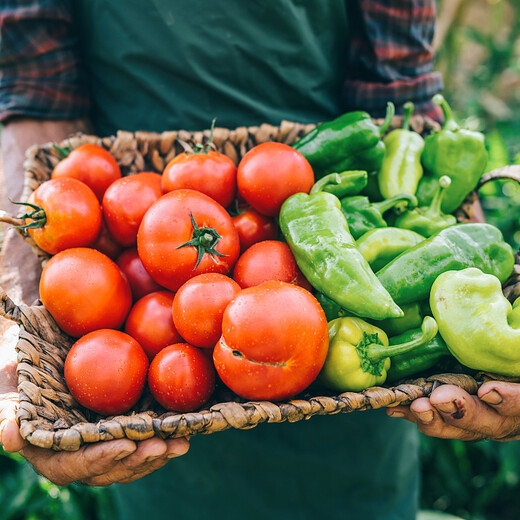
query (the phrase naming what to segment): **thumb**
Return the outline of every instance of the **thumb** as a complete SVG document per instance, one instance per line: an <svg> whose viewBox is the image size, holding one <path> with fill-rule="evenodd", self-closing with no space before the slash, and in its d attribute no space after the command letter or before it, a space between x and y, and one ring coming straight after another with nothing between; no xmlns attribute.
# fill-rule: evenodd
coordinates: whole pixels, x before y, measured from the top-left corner
<svg viewBox="0 0 520 520"><path fill-rule="evenodd" d="M20 433L16 417L16 413L19 406L18 394L13 392L13 393L4 394L0 395L0 444L6 452L19 452L26 444Z"/></svg>

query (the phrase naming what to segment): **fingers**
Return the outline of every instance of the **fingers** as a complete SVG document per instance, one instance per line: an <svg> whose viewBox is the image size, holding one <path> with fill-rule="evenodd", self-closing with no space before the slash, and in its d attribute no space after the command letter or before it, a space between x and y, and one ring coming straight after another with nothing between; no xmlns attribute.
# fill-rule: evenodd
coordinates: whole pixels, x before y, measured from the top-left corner
<svg viewBox="0 0 520 520"><path fill-rule="evenodd" d="M520 384L502 382L500 381L491 381L483 384L478 391L479 398L489 405L499 413L504 416L520 416Z"/></svg>
<svg viewBox="0 0 520 520"><path fill-rule="evenodd" d="M5 394L0 397L0 444L6 452L18 452L27 444L21 436L16 418L16 413L19 404L18 400L18 396L17 393Z"/></svg>

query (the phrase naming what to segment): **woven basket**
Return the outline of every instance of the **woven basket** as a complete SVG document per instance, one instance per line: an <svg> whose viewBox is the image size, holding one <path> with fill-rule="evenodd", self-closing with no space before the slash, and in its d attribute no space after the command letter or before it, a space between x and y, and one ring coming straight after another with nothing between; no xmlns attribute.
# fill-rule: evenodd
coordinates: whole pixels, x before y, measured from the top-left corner
<svg viewBox="0 0 520 520"><path fill-rule="evenodd" d="M440 384L455 384L475 394L482 375L444 374L414 380L391 388L375 387L359 393L348 392L338 395L312 395L312 387L299 398L284 403L260 402L245 402L224 387L218 388L206 410L181 414L165 411L146 392L130 414L104 418L80 406L69 393L63 377L64 360L70 347L75 340L62 332L48 312L40 305L16 306L0 288L0 314L21 325L18 343L18 388L20 396L19 422L22 436L31 444L60 451L75 451L83 444L126 437L133 440L141 440L155 436L171 438L202 433L207 434L232 428L248 429L264 422L293 422L319 415L378 408L409 403L413 400L428 395ZM87 135L74 136L59 144L73 149L85 143L96 143L108 149L119 162L124 176L144 170L161 172L168 161L184 149L179 141L207 142L209 131L193 133L172 131L160 134L140 132L119 132L116 137L101 138ZM282 121L280 126L241 127L234 130L215 128L213 144L237 163L248 150L257 144L268 141L278 141L291 144L315 126ZM23 200L43 182L49 179L53 169L60 159L52 144L29 149L24 167L26 171ZM518 256L514 274L506 284L505 293L511 301L520 294L520 259ZM481 184L493 179L507 177L520 181L520 167L508 167L483 176ZM419 133L428 132L437 124L425 118L413 117L412 128ZM459 221L468 221L476 196L474 192L457 212ZM42 251L22 232L25 239L32 245L43 265L50 256ZM393 126L399 126L400 119L396 117Z"/></svg>

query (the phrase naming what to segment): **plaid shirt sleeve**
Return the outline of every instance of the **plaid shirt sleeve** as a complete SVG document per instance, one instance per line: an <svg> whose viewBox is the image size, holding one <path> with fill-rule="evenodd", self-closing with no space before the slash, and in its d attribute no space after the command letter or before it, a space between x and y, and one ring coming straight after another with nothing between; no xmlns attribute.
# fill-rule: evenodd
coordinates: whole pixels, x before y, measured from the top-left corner
<svg viewBox="0 0 520 520"><path fill-rule="evenodd" d="M346 0L349 17L351 40L348 59L347 74L344 89L347 110L362 109L378 117L383 115L388 101L392 101L399 109L409 99L415 103L417 113L429 116L436 120L442 119L442 113L438 106L431 104L431 97L442 90L442 81L440 73L433 71L433 54L432 43L435 25L436 9L436 0Z"/></svg>
<svg viewBox="0 0 520 520"><path fill-rule="evenodd" d="M88 111L89 101L79 62L78 39L73 26L72 13L72 0L3 0L0 10L0 121L5 122L10 118L17 116L52 119L72 119L86 116Z"/></svg>

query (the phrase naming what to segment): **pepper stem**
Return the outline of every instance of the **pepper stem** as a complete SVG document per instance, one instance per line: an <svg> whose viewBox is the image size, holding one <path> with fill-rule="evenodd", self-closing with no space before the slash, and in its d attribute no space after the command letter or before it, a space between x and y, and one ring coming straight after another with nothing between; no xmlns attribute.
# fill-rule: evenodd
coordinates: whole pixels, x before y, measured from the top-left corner
<svg viewBox="0 0 520 520"><path fill-rule="evenodd" d="M316 182L311 189L310 194L320 193L325 191L333 194L342 199L345 196L357 194L366 186L368 176L366 171L358 170L353 170L340 173L332 173L324 177Z"/></svg>
<svg viewBox="0 0 520 520"><path fill-rule="evenodd" d="M380 202L372 204L382 215L387 211L395 206L402 201L407 201L410 209L417 207L418 203L417 199L414 195L402 193Z"/></svg>
<svg viewBox="0 0 520 520"><path fill-rule="evenodd" d="M435 194L430 205L424 214L425 216L433 218L441 216L441 207L444 196L446 192L446 189L450 186L452 181L450 177L445 175L439 179L439 185L435 192Z"/></svg>
<svg viewBox="0 0 520 520"><path fill-rule="evenodd" d="M433 103L440 106L443 111L445 119L443 126L443 130L458 130L460 127L455 120L452 110L450 106L442 94L436 94L432 99Z"/></svg>
<svg viewBox="0 0 520 520"><path fill-rule="evenodd" d="M372 343L366 346L365 355L369 362L374 363L374 364L386 358L391 357L411 351L430 342L436 335L438 331L438 325L434 318L426 316L423 321L421 327L422 335L415 339L405 343L387 347L377 343Z"/></svg>
<svg viewBox="0 0 520 520"><path fill-rule="evenodd" d="M341 184L341 176L337 173L331 173L322 178L315 183L310 190L309 194L313 194L318 193L323 191L326 186L332 185L336 185L336 186Z"/></svg>
<svg viewBox="0 0 520 520"><path fill-rule="evenodd" d="M410 101L408 101L403 105L404 113L402 125L402 129L405 130L409 130L410 126L410 120L414 110L414 103Z"/></svg>
<svg viewBox="0 0 520 520"><path fill-rule="evenodd" d="M382 124L379 128L379 133L381 137L389 128L393 118L395 114L395 107L393 103L388 101L386 111L385 118Z"/></svg>

